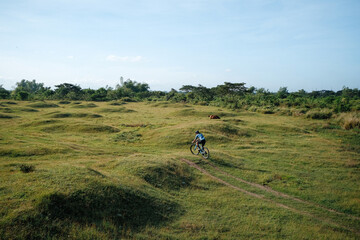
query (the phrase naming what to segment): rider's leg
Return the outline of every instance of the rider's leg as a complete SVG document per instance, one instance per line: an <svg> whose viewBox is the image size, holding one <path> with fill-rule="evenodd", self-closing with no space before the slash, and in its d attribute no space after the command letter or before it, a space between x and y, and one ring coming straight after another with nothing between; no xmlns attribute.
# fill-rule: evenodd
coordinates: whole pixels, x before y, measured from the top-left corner
<svg viewBox="0 0 360 240"><path fill-rule="evenodd" d="M203 149L204 151L204 146L206 142L207 141L204 140L200 141L202 151Z"/></svg>
<svg viewBox="0 0 360 240"><path fill-rule="evenodd" d="M203 150L203 145L201 141L199 143L199 148L202 152Z"/></svg>
<svg viewBox="0 0 360 240"><path fill-rule="evenodd" d="M196 144L200 152L201 150L202 152L202 146L201 148L200 141L198 140L196 140Z"/></svg>

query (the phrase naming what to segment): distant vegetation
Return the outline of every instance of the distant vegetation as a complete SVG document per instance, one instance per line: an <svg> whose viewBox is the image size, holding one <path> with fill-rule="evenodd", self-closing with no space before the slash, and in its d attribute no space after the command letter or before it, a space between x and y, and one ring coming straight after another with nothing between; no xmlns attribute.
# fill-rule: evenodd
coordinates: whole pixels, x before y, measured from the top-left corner
<svg viewBox="0 0 360 240"><path fill-rule="evenodd" d="M337 118L344 128L350 128L359 127L360 124L358 111L360 110L360 90L356 88L352 89L345 87L339 91L334 91L326 90L307 92L303 89L296 92L289 92L287 87L282 87L276 92L271 92L263 88L245 87L245 83L232 83L226 82L211 89L201 85L195 86L189 85L185 85L178 91L172 88L170 92L160 91L151 91L149 85L145 83L139 83L130 79L123 81L114 88L108 87L103 87L96 90L90 89L82 89L80 86L67 83L56 85L54 91L49 87L45 87L43 83L37 83L35 79L31 81L23 79L16 84L16 88L11 91L4 89L0 84L0 99L29 100L60 100L59 104L67 104L71 101L119 101L111 104L121 104L125 102L152 101L164 101L188 103L223 107L236 110L241 109L268 114L272 114L276 113L286 115L298 116L303 115L309 118L316 119L322 119ZM31 106L37 108L46 107L50 107L37 102L38 106ZM77 107L96 107L96 104L90 105L80 105ZM349 113L353 113L345 115L340 113Z"/></svg>

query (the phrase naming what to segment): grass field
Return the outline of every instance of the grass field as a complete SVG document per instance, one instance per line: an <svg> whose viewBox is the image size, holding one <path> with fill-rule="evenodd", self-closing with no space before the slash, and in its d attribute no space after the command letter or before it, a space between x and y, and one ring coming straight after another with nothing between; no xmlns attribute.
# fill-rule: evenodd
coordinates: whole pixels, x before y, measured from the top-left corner
<svg viewBox="0 0 360 240"><path fill-rule="evenodd" d="M0 101L0 239L271 239L360 239L360 129L344 130L331 120L315 120L303 117L295 117L240 111L232 111L215 107L157 102L132 103L110 102L16 102ZM211 156L208 160L191 154L188 148L196 130L200 130L206 137ZM208 114L221 115L221 120L209 120Z"/></svg>

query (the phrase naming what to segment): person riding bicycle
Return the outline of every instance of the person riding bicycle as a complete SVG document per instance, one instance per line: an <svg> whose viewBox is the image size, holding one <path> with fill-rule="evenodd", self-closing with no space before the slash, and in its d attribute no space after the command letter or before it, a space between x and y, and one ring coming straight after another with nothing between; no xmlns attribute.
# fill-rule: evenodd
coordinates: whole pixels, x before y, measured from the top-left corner
<svg viewBox="0 0 360 240"><path fill-rule="evenodd" d="M198 147L201 149L199 150L203 151L203 148L206 142L204 135L198 131L195 132L196 135L193 141L192 142L192 143L196 143L196 146ZM201 147L199 147L199 145L200 143L201 145Z"/></svg>

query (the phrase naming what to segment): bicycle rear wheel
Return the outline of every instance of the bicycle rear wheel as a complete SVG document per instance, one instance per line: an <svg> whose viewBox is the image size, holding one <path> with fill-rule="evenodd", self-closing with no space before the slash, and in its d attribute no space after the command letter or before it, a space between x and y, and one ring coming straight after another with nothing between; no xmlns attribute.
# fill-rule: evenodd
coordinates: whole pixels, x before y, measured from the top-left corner
<svg viewBox="0 0 360 240"><path fill-rule="evenodd" d="M204 147L204 152L203 150L202 156L206 159L208 159L210 157L210 153L208 148L206 147Z"/></svg>
<svg viewBox="0 0 360 240"><path fill-rule="evenodd" d="M196 145L197 144L191 144L190 149L191 153L195 155L198 155L199 153L199 151Z"/></svg>

